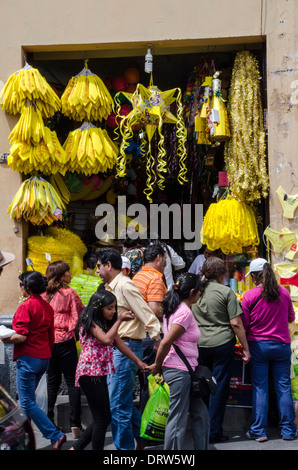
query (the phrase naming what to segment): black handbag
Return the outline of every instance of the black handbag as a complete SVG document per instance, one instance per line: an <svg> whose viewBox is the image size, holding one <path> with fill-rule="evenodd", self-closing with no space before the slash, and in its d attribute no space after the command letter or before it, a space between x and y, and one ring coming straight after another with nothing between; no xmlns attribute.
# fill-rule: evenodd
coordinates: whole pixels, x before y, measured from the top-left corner
<svg viewBox="0 0 298 470"><path fill-rule="evenodd" d="M173 344L173 346L178 355L185 364L190 372L191 378L191 392L196 395L205 400L209 398L210 394L215 395L217 388L217 383L215 378L212 373L208 367L202 365L198 365L194 372L188 361L180 349L177 345Z"/></svg>

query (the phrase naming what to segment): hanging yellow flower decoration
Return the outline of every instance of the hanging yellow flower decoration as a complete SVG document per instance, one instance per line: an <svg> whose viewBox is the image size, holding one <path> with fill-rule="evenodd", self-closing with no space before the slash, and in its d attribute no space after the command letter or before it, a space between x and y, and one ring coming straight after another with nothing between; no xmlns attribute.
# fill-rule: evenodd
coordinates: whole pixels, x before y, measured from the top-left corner
<svg viewBox="0 0 298 470"><path fill-rule="evenodd" d="M203 244L207 245L208 249L212 251L219 249L225 254L234 253L242 253L245 246L256 245L260 243L256 220L254 213L251 207L244 203L236 200L235 198L228 196L227 198L215 203L211 204L204 218L201 234L201 240Z"/></svg>
<svg viewBox="0 0 298 470"><path fill-rule="evenodd" d="M147 146L146 159L147 186L144 192L151 203L152 201L153 186L156 182L160 189L164 189L165 174L167 173L166 154L164 146L164 137L162 131L162 124L167 123L175 124L177 128L176 132L178 145L177 150L177 155L179 159L180 169L178 176L178 181L181 185L187 182L185 161L187 156L185 145L187 134L182 115L183 110L181 100L181 90L177 88L165 91L164 92L152 84L147 88L138 83L134 94L122 92L132 104L133 108L131 112L125 116L120 116L120 111L121 107L116 94L115 99L118 105L117 108L117 121L120 122L119 127L122 139L118 160L117 169L117 176L122 177L126 176L126 156L125 149L129 146L129 141L133 136L134 126L141 125L144 131L141 147L143 150ZM155 171L155 159L151 152L151 142L156 130L159 135L157 163L157 167ZM177 117L173 115L170 109L170 105L176 101L177 107Z"/></svg>
<svg viewBox="0 0 298 470"><path fill-rule="evenodd" d="M262 197L268 197L269 181L266 164L265 132L263 122L263 112L261 100L260 81L259 67L256 59L250 51L242 51L237 54L234 65L232 75L228 106L228 110L231 133L231 138L225 145L225 159L230 185L231 193L241 201L248 203L253 203Z"/></svg>

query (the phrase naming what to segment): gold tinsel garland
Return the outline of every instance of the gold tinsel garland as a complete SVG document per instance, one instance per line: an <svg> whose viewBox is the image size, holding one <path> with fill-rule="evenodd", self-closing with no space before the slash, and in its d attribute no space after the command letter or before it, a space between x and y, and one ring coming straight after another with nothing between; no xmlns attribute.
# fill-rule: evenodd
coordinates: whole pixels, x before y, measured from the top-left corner
<svg viewBox="0 0 298 470"><path fill-rule="evenodd" d="M237 54L233 68L228 106L229 119L231 131L231 138L225 145L225 160L230 186L231 193L240 201L248 203L254 203L262 197L268 197L269 181L266 165L266 157L265 134L263 122L263 112L261 100L260 81L259 67L256 58L248 51L242 51Z"/></svg>

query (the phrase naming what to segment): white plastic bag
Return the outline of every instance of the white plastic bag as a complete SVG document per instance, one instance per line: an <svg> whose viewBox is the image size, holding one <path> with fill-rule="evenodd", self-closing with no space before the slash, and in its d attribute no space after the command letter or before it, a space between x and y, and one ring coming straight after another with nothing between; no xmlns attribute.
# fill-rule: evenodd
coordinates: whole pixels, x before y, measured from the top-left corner
<svg viewBox="0 0 298 470"><path fill-rule="evenodd" d="M47 382L47 378L46 373L44 373L40 380L35 392L36 402L39 407L43 410L45 414L47 414L48 408L48 403Z"/></svg>

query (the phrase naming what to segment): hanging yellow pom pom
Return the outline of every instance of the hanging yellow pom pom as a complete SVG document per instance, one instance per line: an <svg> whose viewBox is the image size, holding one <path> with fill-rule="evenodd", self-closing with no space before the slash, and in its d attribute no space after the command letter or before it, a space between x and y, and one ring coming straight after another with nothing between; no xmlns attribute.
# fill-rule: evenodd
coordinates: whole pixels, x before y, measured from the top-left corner
<svg viewBox="0 0 298 470"><path fill-rule="evenodd" d="M232 197L229 197L216 203L211 204L204 218L201 234L201 240L203 244L207 245L208 249L212 251L219 249L225 254L234 253L243 253L243 247L253 245L258 245L260 242L255 216L251 207L244 203L239 201Z"/></svg>

